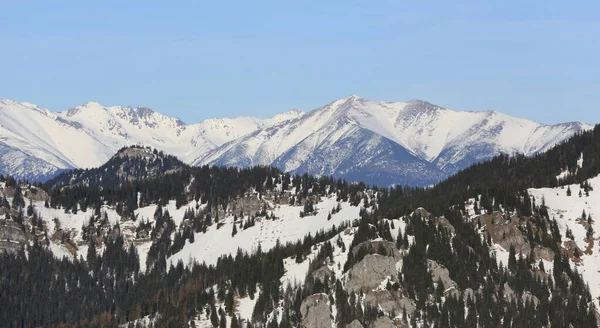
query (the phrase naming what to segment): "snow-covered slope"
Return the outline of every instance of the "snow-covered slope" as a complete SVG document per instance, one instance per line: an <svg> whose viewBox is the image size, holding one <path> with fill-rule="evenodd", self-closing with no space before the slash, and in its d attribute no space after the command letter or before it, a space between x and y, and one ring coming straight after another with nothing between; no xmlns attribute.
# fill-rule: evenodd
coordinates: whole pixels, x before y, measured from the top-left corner
<svg viewBox="0 0 600 328"><path fill-rule="evenodd" d="M106 161L121 147L136 144L141 144L162 150L192 165L214 164L246 167L253 165L273 165L290 172L333 175L380 184L405 183L423 185L433 183L475 162L489 158L500 153L522 153L529 155L545 150L573 134L592 127L583 123L569 123L550 126L493 112L463 112L450 110L417 100L406 102L383 102L368 100L354 95L306 113L293 110L265 119L246 117L211 119L195 124L187 124L176 118L171 118L144 107L106 107L93 102L61 112L52 112L30 104L0 99L0 172L35 179L44 179L62 169L97 167Z"/></svg>
<svg viewBox="0 0 600 328"><path fill-rule="evenodd" d="M592 128L585 123L569 123L549 126L491 111L475 112L453 111L418 100L406 102L383 102L368 100L354 95L314 110L286 123L262 129L218 147L196 163L242 166L274 164L289 172L335 175L377 183L395 183L424 184L433 183L474 163L502 153L520 153L531 155L547 149L577 132Z"/></svg>
<svg viewBox="0 0 600 328"><path fill-rule="evenodd" d="M592 296L596 301L596 305L600 304L600 258L600 252L597 246L600 229L600 176L587 180L592 189L586 193L579 184L562 186L557 188L528 189L539 205L543 201L548 208L549 217L557 220L560 231L563 236L572 236L572 239L568 237L563 239L563 248L573 251L573 241L580 252L580 258L572 257L574 266L582 275L589 285ZM592 238L587 238L590 230ZM587 218L581 219L585 212ZM568 235L567 230L573 232ZM570 190L570 196L566 192Z"/></svg>

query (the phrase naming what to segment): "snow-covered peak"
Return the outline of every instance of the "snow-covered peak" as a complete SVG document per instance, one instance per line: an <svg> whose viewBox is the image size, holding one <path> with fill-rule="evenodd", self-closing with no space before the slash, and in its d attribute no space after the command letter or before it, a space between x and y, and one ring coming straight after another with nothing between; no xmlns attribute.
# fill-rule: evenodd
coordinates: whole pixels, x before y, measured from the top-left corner
<svg viewBox="0 0 600 328"><path fill-rule="evenodd" d="M269 119L271 123L276 124L290 120L298 118L305 114L304 112L298 109L294 109L278 114Z"/></svg>
<svg viewBox="0 0 600 328"><path fill-rule="evenodd" d="M593 128L587 124L575 122L549 126L491 111L481 112L454 111L420 100L404 102L375 101L354 94L308 112L292 110L267 118L243 117L210 119L189 125L179 119L167 116L143 106L136 107L106 106L96 102L91 102L60 112L52 112L34 105L5 99L0 100L0 156L4 150L6 160L18 158L24 162L29 155L47 174L50 169L86 168L100 166L122 147L137 144L159 149L176 156L187 163L196 165L211 164L242 166L257 165L276 165L291 172L305 166L306 172L316 174L337 174L358 167L385 167L384 172L405 162L420 167L411 173L412 168L406 168L406 174L417 175L439 170L433 177L451 174L475 162L489 158L500 153L522 153L529 155L545 150L576 132ZM26 175L22 169L15 170L19 165L0 163L0 167L8 168L3 173ZM400 154L395 164L381 162L377 159L392 153ZM350 179L367 179L362 173ZM368 155L364 158L357 158L358 151ZM319 151L319 158L310 158ZM31 177L40 172L30 172Z"/></svg>

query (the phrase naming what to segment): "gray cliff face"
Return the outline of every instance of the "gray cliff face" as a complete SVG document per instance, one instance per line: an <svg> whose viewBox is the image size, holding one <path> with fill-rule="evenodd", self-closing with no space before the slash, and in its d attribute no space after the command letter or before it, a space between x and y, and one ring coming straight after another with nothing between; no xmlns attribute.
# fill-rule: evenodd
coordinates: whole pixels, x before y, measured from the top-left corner
<svg viewBox="0 0 600 328"><path fill-rule="evenodd" d="M306 328L332 328L331 318L331 314L328 296L325 294L316 294L308 297L301 303L300 309L302 320L301 327Z"/></svg>
<svg viewBox="0 0 600 328"><path fill-rule="evenodd" d="M397 279L398 272L396 268L397 259L393 257L384 256L377 254L368 254L359 262L354 265L349 271L346 285L346 289L357 293L362 292L368 292L378 287L381 283L383 281L389 277L396 277Z"/></svg>
<svg viewBox="0 0 600 328"><path fill-rule="evenodd" d="M0 213L2 215L2 219L0 219L0 253L5 252L13 253L19 251L23 245L25 245L28 241L28 237L19 226L18 224L11 220L4 219L5 213Z"/></svg>

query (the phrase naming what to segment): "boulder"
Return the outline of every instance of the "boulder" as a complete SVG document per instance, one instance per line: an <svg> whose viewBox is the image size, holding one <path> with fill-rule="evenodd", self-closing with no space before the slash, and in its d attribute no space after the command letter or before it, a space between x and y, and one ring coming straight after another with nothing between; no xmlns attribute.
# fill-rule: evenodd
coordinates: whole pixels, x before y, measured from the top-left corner
<svg viewBox="0 0 600 328"><path fill-rule="evenodd" d="M301 304L300 311L302 319L301 324L301 328L332 328L331 315L328 296L325 294L317 294L306 297Z"/></svg>

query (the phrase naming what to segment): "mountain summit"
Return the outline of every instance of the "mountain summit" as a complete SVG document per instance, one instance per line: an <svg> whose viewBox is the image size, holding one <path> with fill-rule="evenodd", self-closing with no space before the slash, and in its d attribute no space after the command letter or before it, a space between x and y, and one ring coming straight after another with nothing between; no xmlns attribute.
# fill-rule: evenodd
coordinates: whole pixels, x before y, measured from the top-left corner
<svg viewBox="0 0 600 328"><path fill-rule="evenodd" d="M179 119L166 116L146 107L108 107L92 102L61 112L52 112L28 103L0 99L0 172L34 180L45 180L66 169L99 167L122 147L138 144L155 148L176 156L186 163L193 165L211 164L245 167L256 165L274 165L288 172L339 176L349 180L388 185L393 184L427 185L438 181L476 162L490 158L501 153L522 153L528 156L546 150L574 134L592 127L587 124L578 122L553 125L546 125L490 111L474 112L454 111L419 100L404 102L383 102L352 95L308 112L292 110L267 118L240 117L211 119L193 124L187 124Z"/></svg>

